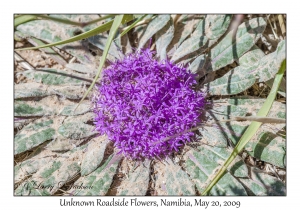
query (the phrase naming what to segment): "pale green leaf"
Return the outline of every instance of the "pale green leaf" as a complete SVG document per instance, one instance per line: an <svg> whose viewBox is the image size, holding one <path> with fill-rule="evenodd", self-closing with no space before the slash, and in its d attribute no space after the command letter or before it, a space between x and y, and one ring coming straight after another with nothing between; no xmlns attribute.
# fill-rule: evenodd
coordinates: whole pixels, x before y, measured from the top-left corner
<svg viewBox="0 0 300 210"><path fill-rule="evenodd" d="M117 195L126 196L145 196L148 188L149 181L150 167L150 160L145 160L147 161L140 162L138 166L135 167L135 164L131 169L127 175L126 179L122 181L121 185L119 186L117 191ZM134 163L137 164L139 163Z"/></svg>
<svg viewBox="0 0 300 210"><path fill-rule="evenodd" d="M171 42L174 36L174 27L172 19L170 19L168 23L160 30L155 34L156 44L156 51L159 56L161 60L163 60L167 59L167 48L168 46Z"/></svg>
<svg viewBox="0 0 300 210"><path fill-rule="evenodd" d="M207 183L210 179L215 173L220 163L222 164L225 159L219 157L221 156L216 156L216 153L210 151L203 147L200 147L200 151L193 150L193 149L189 151L185 154L185 158L186 162L185 164L186 170L190 177L196 185L197 189L202 193L205 189ZM224 176L218 181L211 191L209 195L247 195L246 191L240 183L230 173L226 172ZM245 166L239 166L239 163L235 163L238 164L237 169L240 167L244 167L245 172L241 174L245 174L246 170ZM222 162L212 161L216 158Z"/></svg>
<svg viewBox="0 0 300 210"><path fill-rule="evenodd" d="M139 49L144 47L144 46L149 39L166 25L170 19L170 15L158 15L148 24L141 38L140 37L139 45Z"/></svg>
<svg viewBox="0 0 300 210"><path fill-rule="evenodd" d="M106 136L100 136L90 141L87 148L87 151L86 151L82 161L81 170L81 175L83 176L87 175L93 171L99 166L103 159L105 150L109 142Z"/></svg>
<svg viewBox="0 0 300 210"><path fill-rule="evenodd" d="M194 185L187 174L176 164L176 165L170 160L168 160L163 162L157 163L154 166L155 171L157 171L156 178L156 183L155 188L159 195L195 195L195 189Z"/></svg>
<svg viewBox="0 0 300 210"><path fill-rule="evenodd" d="M216 46L212 48L210 54L211 60L212 70L217 70L233 62L239 58L250 49L260 37L265 29L266 25L266 21L261 17L257 17L259 18L254 18L241 24L234 35L234 31L229 32Z"/></svg>

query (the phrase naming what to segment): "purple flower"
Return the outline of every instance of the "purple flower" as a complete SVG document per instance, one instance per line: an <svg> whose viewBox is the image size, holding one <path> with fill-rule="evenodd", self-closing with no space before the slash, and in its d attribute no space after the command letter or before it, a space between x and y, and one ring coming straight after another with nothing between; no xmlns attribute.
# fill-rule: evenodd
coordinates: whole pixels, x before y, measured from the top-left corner
<svg viewBox="0 0 300 210"><path fill-rule="evenodd" d="M194 136L194 132L185 132L189 129L198 125L200 121L199 117L205 104L205 94L192 88L197 84L194 74L187 71L187 69L174 64L170 61L166 60L159 62L153 58L153 52L148 49L144 49L128 55L122 60L118 60L103 70L103 76L97 91L93 98L96 130L101 134L105 134L124 155L133 159L152 158L156 157L160 158L176 151Z"/></svg>

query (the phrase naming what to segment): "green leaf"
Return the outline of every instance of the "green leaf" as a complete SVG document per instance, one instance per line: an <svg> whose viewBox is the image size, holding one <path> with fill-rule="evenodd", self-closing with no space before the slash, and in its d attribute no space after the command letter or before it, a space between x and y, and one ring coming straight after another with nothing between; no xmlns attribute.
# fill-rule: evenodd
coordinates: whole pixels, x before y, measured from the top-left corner
<svg viewBox="0 0 300 210"><path fill-rule="evenodd" d="M205 145L201 145L201 146L197 148L199 149L200 153L204 155L210 159L214 162L220 164L218 165L222 165L225 161L230 155L233 149L225 147L227 148L214 147ZM240 157L237 157L231 164L228 168L230 174L236 177L248 177L248 170L246 165Z"/></svg>
<svg viewBox="0 0 300 210"><path fill-rule="evenodd" d="M247 74L247 75L238 73L238 69L242 67L236 67L236 68L232 70L227 73L222 77L215 80L207 84L206 86L210 94L215 95L234 95L240 93L249 88L255 83L256 79L254 75L252 74Z"/></svg>
<svg viewBox="0 0 300 210"><path fill-rule="evenodd" d="M150 162L152 161L147 160L139 164L139 166L135 167L135 164L131 169L129 173L127 174L127 178L120 183L122 184L118 187L117 194L117 195L126 196L139 196L146 195L147 189L148 189L150 170Z"/></svg>
<svg viewBox="0 0 300 210"><path fill-rule="evenodd" d="M87 47L85 41L79 41L112 29L113 20L109 21L102 25L90 25L83 28L71 26L56 22L48 20L35 20L21 25L16 28L24 33L37 38L45 41L51 43L46 45L30 48L25 48L28 49L37 49L55 46L66 51L77 58L81 63L95 67L96 61L95 57L91 53L87 52ZM80 18L87 21L99 18L97 15L70 15L70 19L76 19ZM130 21L134 17L131 15L124 15L123 23ZM81 34L74 36L74 34L78 34L79 33ZM86 32L82 30L90 30ZM24 48L20 50L25 50Z"/></svg>
<svg viewBox="0 0 300 210"><path fill-rule="evenodd" d="M256 75L259 79L259 82L263 82L272 78L273 78L279 69L282 62L285 58L285 42L283 41L279 43L276 51L266 56L262 56L260 49L255 49L245 54L241 59L241 65L231 70L222 77L215 80L207 85L211 94L216 95L230 95L239 93L245 90L253 85L256 79ZM260 60L259 57L263 57Z"/></svg>
<svg viewBox="0 0 300 210"><path fill-rule="evenodd" d="M111 155L105 163L93 172L90 174L84 177L79 178L74 184L72 188L68 191L71 195L87 195L89 196L94 195L105 195L107 192L113 181L113 177L116 172L120 159L112 164L109 163L113 160L112 159L113 155ZM85 186L88 188L76 188L76 186ZM111 165L108 167L106 166Z"/></svg>
<svg viewBox="0 0 300 210"><path fill-rule="evenodd" d="M14 149L15 155L21 153L30 149L44 142L53 138L55 134L54 123L58 123L63 119L40 119L42 120L38 120L34 123L28 125L23 128L15 137L14 143L15 145Z"/></svg>
<svg viewBox="0 0 300 210"><path fill-rule="evenodd" d="M72 17L71 19L68 15L49 15L51 16L45 15L40 15L34 14L36 15L21 15L15 18L14 28L15 27L17 27L19 25L29 21L38 19L51 20L53 21L71 25L83 27L100 21L114 16L116 15L107 15L103 17L97 18L97 19L86 22L80 22L72 21ZM71 17L74 16L79 16L77 15L71 15Z"/></svg>
<svg viewBox="0 0 300 210"><path fill-rule="evenodd" d="M83 158L81 168L81 175L84 176L88 175L89 174L93 171L99 166L103 159L105 150L109 142L106 136L100 136L90 141L88 145L87 150Z"/></svg>
<svg viewBox="0 0 300 210"><path fill-rule="evenodd" d="M184 41L175 52L173 56L172 60L175 61L187 55L195 52L203 47L209 40L213 40L216 41L221 35L225 33L230 23L231 17L231 15L206 15L205 19L200 21L197 27L191 36L191 37Z"/></svg>
<svg viewBox="0 0 300 210"><path fill-rule="evenodd" d="M59 155L58 158L53 160L39 169L31 178L30 180L25 180L31 185L28 187L25 186L26 182L19 186L16 192L19 195L52 195L65 184L70 181L78 175L80 171L80 167L78 164L82 156L84 150L86 146L82 146L77 148L62 155Z"/></svg>
<svg viewBox="0 0 300 210"><path fill-rule="evenodd" d="M64 137L66 138L75 139L79 139L86 138L93 135L97 133L94 129L94 126L89 125L84 123L79 120L81 119L74 119L74 121L72 122L67 122L58 128L58 133Z"/></svg>
<svg viewBox="0 0 300 210"><path fill-rule="evenodd" d="M77 100L78 99L82 99L83 96L85 91L86 91L86 88L79 86L50 86L48 89L48 90L51 94L55 94L69 99L73 99Z"/></svg>
<svg viewBox="0 0 300 210"><path fill-rule="evenodd" d="M155 188L159 195L195 195L195 188L189 177L180 167L181 166L175 165L170 159L165 161L163 162L165 163L157 163L154 165L154 169L158 172L155 176L156 176L156 183Z"/></svg>
<svg viewBox="0 0 300 210"><path fill-rule="evenodd" d="M87 79L81 76L83 75L74 73L73 74L69 74L64 71L53 69L32 69L22 72L22 75L38 83L41 83L47 85L63 85L63 84L75 86L81 86L81 85L90 83L90 79Z"/></svg>
<svg viewBox="0 0 300 210"><path fill-rule="evenodd" d="M214 100L213 110L216 110L214 117L218 118L219 119L230 119L228 118L223 118L217 117L220 115L224 115L227 111L227 115L238 116L245 116L246 114L250 116L255 116L256 114L263 105L265 101L265 99L248 96L237 96L227 99ZM286 105L282 103L275 101L274 101L271 107L267 116L270 117L286 119L285 109L286 111Z"/></svg>
<svg viewBox="0 0 300 210"><path fill-rule="evenodd" d="M42 46L30 48L25 48L21 50L30 49L36 49L61 45L88 38L111 29L112 23L113 25L113 20L110 21L102 25L85 32L66 40L60 41L64 38L57 35L55 36L57 37L52 37L52 35L50 31L52 27L49 27L52 25L56 25L61 26L61 24L46 20L39 20L35 21L28 22L27 25L23 24L16 29L19 30L24 33L44 40L49 42L57 40L60 40L57 42ZM72 26L66 27L66 25L63 25L65 29L65 34L67 34L71 37L73 35L75 30L77 29ZM126 16L122 22L123 23L125 23L131 20L132 20L133 16L131 15L124 15ZM39 27L35 29L37 30L30 31L35 27ZM43 35L44 39L40 37L38 37ZM83 17L91 19L87 16ZM57 27L57 28L61 29L63 27ZM63 34L60 35L63 36Z"/></svg>
<svg viewBox="0 0 300 210"><path fill-rule="evenodd" d="M115 61L113 60L122 58L123 54L121 53L119 49L123 48L121 46L117 44L117 41L120 42L120 37L115 39L114 38L114 42L112 42L108 52L107 59L111 61ZM88 39L89 42L98 48L102 51L104 51L108 37L106 34L96 35L89 38Z"/></svg>
<svg viewBox="0 0 300 210"><path fill-rule="evenodd" d="M85 89L86 88L76 85L77 86L59 85L47 85L39 83L33 82L29 82L27 83L21 83L15 86L15 90L14 99L22 99L26 98L39 97L39 98L48 96L53 95L57 95L70 99L81 99L83 96Z"/></svg>
<svg viewBox="0 0 300 210"><path fill-rule="evenodd" d="M286 188L285 184L281 181L272 176L269 175L255 168L251 167L251 179L240 179L240 180L251 193L251 194L255 195L266 196L264 195L273 196L285 196L286 194Z"/></svg>
<svg viewBox="0 0 300 210"><path fill-rule="evenodd" d="M167 59L167 48L168 46L171 42L174 36L174 27L172 19L170 19L168 23L160 30L155 34L156 46L156 51L160 58L160 60L164 60Z"/></svg>
<svg viewBox="0 0 300 210"><path fill-rule="evenodd" d="M121 37L127 33L139 23L141 23L139 22L147 16L149 17L149 16L151 17L152 15L134 15L135 18L137 18L137 20L129 26L125 28L121 34L119 36Z"/></svg>
<svg viewBox="0 0 300 210"><path fill-rule="evenodd" d="M253 179L247 178L242 178L238 180L243 184L243 185L247 192L249 196L255 196L253 195L260 196L265 196L267 195L267 191L266 187L262 184L252 180Z"/></svg>
<svg viewBox="0 0 300 210"><path fill-rule="evenodd" d="M119 15L115 17L115 18L111 28L110 27L110 32L104 49L103 54L101 58L100 63L97 74L96 75L92 83L81 100L78 105L75 109L79 106L86 97L90 91L91 91L100 75L102 71L103 66L104 66L107 55L114 37L118 29L118 28L122 22L122 21L126 21L129 17L126 17L129 15Z"/></svg>
<svg viewBox="0 0 300 210"><path fill-rule="evenodd" d="M205 36L210 40L218 39L220 37L226 32L229 25L230 24L232 15L206 15L205 20L205 27L204 25L205 31Z"/></svg>
<svg viewBox="0 0 300 210"><path fill-rule="evenodd" d="M274 78L276 74L280 68L281 64L285 59L286 57L285 44L285 40L282 40L278 45L276 51L267 55L262 58L251 73L256 74L257 74L259 78L259 82L263 82L268 80Z"/></svg>
<svg viewBox="0 0 300 210"><path fill-rule="evenodd" d="M44 49L40 49L40 51L45 52L47 56L51 57L54 60L63 66L67 64L67 62L55 51L51 48L42 48ZM16 36L20 38L25 39L34 46L41 46L46 44L42 41L33 37L28 37L24 34L19 31L15 31L15 36Z"/></svg>
<svg viewBox="0 0 300 210"><path fill-rule="evenodd" d="M66 66L67 68L77 72L79 72L83 74L90 74L94 75L96 73L96 69L89 68L88 66L82 64L76 63L70 63L66 64Z"/></svg>
<svg viewBox="0 0 300 210"><path fill-rule="evenodd" d="M201 20L199 24L193 33L191 37L184 41L178 48L175 52L171 60L174 61L176 61L183 57L196 51L205 45L208 40L208 38L202 33L204 33L203 29L204 25L204 20Z"/></svg>
<svg viewBox="0 0 300 210"><path fill-rule="evenodd" d="M286 80L283 78L281 83L279 89L278 93L283 96L286 97ZM271 89L273 82L274 84L274 79L271 79L265 82L267 86L269 86Z"/></svg>
<svg viewBox="0 0 300 210"><path fill-rule="evenodd" d="M219 121L231 119L236 116L255 116L259 109L264 104L264 99L258 98L236 97L232 98L228 99L215 100L212 109L206 114L210 119L207 123L213 123L214 133L220 133L218 137L222 140L223 138L228 139L234 144L236 144L251 122L239 122L235 121L231 122L217 122ZM276 133L284 128L285 124L280 124L272 125L272 130L269 124L265 124L259 128L254 139L250 140L245 147L245 150L252 156L259 159L280 167L285 167L285 161L286 151L285 140ZM285 118L286 105L275 101L267 116L269 117L286 119ZM204 131L208 127L204 126ZM213 142L218 141L215 138Z"/></svg>
<svg viewBox="0 0 300 210"><path fill-rule="evenodd" d="M234 105L229 103L229 101L233 101L235 99L240 100L244 100L237 97L236 98L220 100L214 100L213 103L212 109L207 112L206 115L213 119L213 122L217 120L225 120L230 119L235 116L246 116L246 115L251 113L250 110L253 107L242 106ZM251 100L255 101L254 99Z"/></svg>
<svg viewBox="0 0 300 210"><path fill-rule="evenodd" d="M264 18L258 17L259 18L254 18L241 24L234 35L234 31L229 32L215 47L211 49L210 55L211 59L211 67L213 71L221 68L233 62L239 58L251 48L260 37L264 30L266 26L266 22Z"/></svg>
<svg viewBox="0 0 300 210"><path fill-rule="evenodd" d="M206 195L212 188L222 177L227 168L239 153L243 150L246 145L256 132L262 123L258 122L252 122L243 135L235 147L233 152L221 168L213 178L212 180L203 193L203 195ZM268 113L272 105L275 98L284 73L285 72L286 64L285 60L281 63L281 67L275 78L275 80L273 86L269 95L261 109L259 111L257 115L258 116L266 116Z"/></svg>
<svg viewBox="0 0 300 210"><path fill-rule="evenodd" d="M17 27L17 30L22 32L27 36L31 36L51 44L48 44L35 47L27 48L25 49L38 49L56 46L60 49L64 49L69 53L77 58L77 60L83 63L91 65L95 62L95 58L91 53L87 53L87 49L84 45L84 41L80 42L78 41L93 35L90 34L101 32L101 30L109 30L110 26L106 24L99 26L99 24L93 24L93 29L87 32L83 32L90 27L84 28L64 24L49 20L36 20L21 25ZM72 20L77 20L79 19L88 21L90 20L97 19L99 15L71 15L69 18L68 15L53 15L57 18L62 18ZM19 48L15 50L20 50ZM81 33L78 35L76 34Z"/></svg>
<svg viewBox="0 0 300 210"><path fill-rule="evenodd" d="M204 54L202 55L201 55L195 58L193 62L188 66L188 68L192 73L199 74L200 77L204 76L208 71L209 70L205 68L207 58L205 54Z"/></svg>
<svg viewBox="0 0 300 210"><path fill-rule="evenodd" d="M217 171L218 166L224 162L226 157L229 156L230 153L223 148L217 148L201 146L199 151L192 149L185 154L184 157L186 161L185 166L187 172L201 194L205 189L207 183L211 178ZM241 184L237 181L235 177L230 174L231 173L226 172L224 176L217 182L210 192L210 195L247 195L246 191ZM244 163L240 162L236 162L231 168L233 172L239 175L247 176L247 168ZM224 157L224 151L226 155Z"/></svg>
<svg viewBox="0 0 300 210"><path fill-rule="evenodd" d="M149 39L166 25L170 19L170 15L157 15L147 26L141 38L140 37L139 45L139 49L143 48L146 43Z"/></svg>
<svg viewBox="0 0 300 210"><path fill-rule="evenodd" d="M263 51L256 45L254 45L249 51L242 56L240 57L238 61L241 66L247 67L251 67L253 65L257 64L265 55Z"/></svg>
<svg viewBox="0 0 300 210"><path fill-rule="evenodd" d="M227 147L227 139L226 137L220 129L213 127L204 126L204 127L199 129L200 134L201 132L202 138L200 139L201 143L206 144L211 146L220 147Z"/></svg>
<svg viewBox="0 0 300 210"><path fill-rule="evenodd" d="M272 164L279 167L284 168L286 167L286 143L285 139L277 135L273 132L268 131L265 129L263 130L258 132L257 135L257 139L253 139L249 141L245 147L245 150L252 156L258 159Z"/></svg>
<svg viewBox="0 0 300 210"><path fill-rule="evenodd" d="M20 25L27 22L34 20L36 20L38 17L34 15L21 15L17 17L14 19L14 26L15 28Z"/></svg>
<svg viewBox="0 0 300 210"><path fill-rule="evenodd" d="M262 56L261 52L259 50L255 50L256 53L251 52L245 54L246 58L242 59L242 63L241 66L237 67L232 70L235 74L244 75L249 75L249 74L257 76L259 78L258 82L264 82L273 78L278 71L280 67L281 64L285 58L285 42L284 40L279 43L277 48L276 51L265 56ZM252 62L247 61L244 60L249 58ZM243 62L245 63L247 62L247 64L243 64ZM259 60L259 55L261 57Z"/></svg>
<svg viewBox="0 0 300 210"><path fill-rule="evenodd" d="M47 86L39 83L22 83L17 85L16 84L14 91L14 99L24 98L33 97L43 97L51 95L49 94L51 93L47 91Z"/></svg>
<svg viewBox="0 0 300 210"><path fill-rule="evenodd" d="M175 45L178 46L190 35L197 26L199 23L199 19L201 18L196 15L184 15L184 14L180 16L176 23L175 28L174 38L173 38L171 46Z"/></svg>
<svg viewBox="0 0 300 210"><path fill-rule="evenodd" d="M46 150L42 150L39 146L38 151L33 152L30 157L27 157L27 160L24 161L17 164L14 168L14 178L15 182L19 182L23 180L27 177L37 172L40 168L49 163L52 159L55 154Z"/></svg>
<svg viewBox="0 0 300 210"><path fill-rule="evenodd" d="M75 111L74 110L75 106L77 106L77 103L65 100L62 101L57 98L59 97L53 96L49 96L51 97L42 98L41 100L37 101L16 101L15 104L14 116L50 116L48 115L68 116L80 115L90 111L90 102L85 101L85 102L80 108Z"/></svg>
<svg viewBox="0 0 300 210"><path fill-rule="evenodd" d="M46 141L54 138L58 133L66 138L75 139L81 139L86 138L95 134L94 128L95 127L84 123L93 118L93 113L86 113L88 114L81 115L74 117L69 117L65 119L62 117L57 117L50 119L44 118L37 120L33 123L29 124L22 129L15 137L15 154L21 153L41 144Z"/></svg>

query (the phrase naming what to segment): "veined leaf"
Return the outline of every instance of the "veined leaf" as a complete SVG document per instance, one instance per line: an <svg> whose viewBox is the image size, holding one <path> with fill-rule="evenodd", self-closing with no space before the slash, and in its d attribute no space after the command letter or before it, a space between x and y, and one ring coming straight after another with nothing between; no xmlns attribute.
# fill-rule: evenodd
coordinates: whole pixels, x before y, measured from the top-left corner
<svg viewBox="0 0 300 210"><path fill-rule="evenodd" d="M75 187L70 189L69 192L72 195L105 195L107 192L113 180L113 177L117 169L120 160L116 161L112 164L110 164L113 155L111 155L105 163L93 172L90 174L84 177L79 178L74 184ZM83 189L79 188L76 188L76 186L81 186L79 185L86 186L88 187ZM109 164L110 166L106 168Z"/></svg>
<svg viewBox="0 0 300 210"><path fill-rule="evenodd" d="M251 48L259 38L263 32L266 26L266 22L263 18L259 17L260 18L255 18L245 22L240 25L234 35L234 31L232 31L225 36L215 47L211 49L211 58L212 70L217 70L231 63L239 58Z"/></svg>
<svg viewBox="0 0 300 210"><path fill-rule="evenodd" d="M159 56L161 60L163 60L167 59L167 48L168 46L171 42L174 36L174 27L172 19L170 19L168 23L159 31L155 34L156 44L156 51Z"/></svg>
<svg viewBox="0 0 300 210"><path fill-rule="evenodd" d="M75 111L73 111L77 103L76 103L69 101L64 100L64 101L59 100L56 96L51 96L42 99L38 101L16 101L15 104L15 116L44 116L53 115L51 116L58 115L67 116L74 115L78 115L86 113L90 111L90 102L85 101L85 102L80 108Z"/></svg>
<svg viewBox="0 0 300 210"><path fill-rule="evenodd" d="M158 15L148 24L139 42L139 49L144 47L144 46L149 39L166 25L170 19L170 15Z"/></svg>
<svg viewBox="0 0 300 210"><path fill-rule="evenodd" d="M211 177L214 176L220 163L221 165L225 159L219 156L217 150L213 152L205 147L201 146L199 152L193 149L187 152L184 157L185 157L186 163L185 162L186 169L192 180L196 185L197 189L201 192L201 195L204 190L208 181L210 181ZM240 183L230 173L226 172L224 176L217 182L210 192L210 195L247 195L246 191ZM247 167L242 163L237 162L233 166L233 171L239 170L243 171L242 174L244 176L246 175Z"/></svg>
<svg viewBox="0 0 300 210"><path fill-rule="evenodd" d="M16 27L24 23L34 20L38 19L38 17L34 15L21 15L17 17L14 19L14 27Z"/></svg>
<svg viewBox="0 0 300 210"><path fill-rule="evenodd" d="M207 85L211 94L216 95L230 95L239 93L245 90L253 85L256 79L256 75L259 79L259 83L267 80L273 78L279 69L282 62L285 58L285 41L280 42L276 51L275 52L263 57L258 61L254 64L255 60L257 60L259 55L257 55L253 51L248 57L247 55L248 59L252 59L252 62L246 61L242 58L242 62L248 63L250 64L243 64L233 69L227 73L222 77L215 80Z"/></svg>
<svg viewBox="0 0 300 210"><path fill-rule="evenodd" d="M85 88L80 86L57 85L46 85L39 83L33 82L29 82L31 83L22 83L15 86L15 90L14 99L22 99L26 98L37 97L39 98L48 96L53 95L57 95L70 99L81 99L85 91Z"/></svg>
<svg viewBox="0 0 300 210"><path fill-rule="evenodd" d="M208 40L208 39L204 34L204 29L203 31L205 21L201 19L197 27L190 38L186 39L176 50L171 60L174 61L176 61L181 58L187 55L196 51L206 44L206 43Z"/></svg>
<svg viewBox="0 0 300 210"><path fill-rule="evenodd" d="M163 163L159 163L155 164L154 169L158 172L156 175L156 184L155 188L159 195L195 195L195 190L194 185L191 181L188 176L180 167L180 166L174 164L171 160L168 160Z"/></svg>
<svg viewBox="0 0 300 210"><path fill-rule="evenodd" d="M125 196L130 195L136 196L141 195L146 195L146 193L148 188L150 169L150 162L152 161L146 160L138 165L137 167L132 167L130 171L127 176L128 176L121 184L118 188L117 193L117 195Z"/></svg>
<svg viewBox="0 0 300 210"><path fill-rule="evenodd" d="M65 84L77 86L78 86L91 83L90 79L85 79L87 78L82 77L82 74L77 74L75 73L69 74L60 70L52 69L32 69L34 70L29 70L22 72L22 76L23 75L29 79L32 79L33 81L47 85L61 85Z"/></svg>
<svg viewBox="0 0 300 210"><path fill-rule="evenodd" d="M193 33L190 38L183 42L175 52L173 56L172 60L175 61L202 48L209 40L217 40L221 35L225 33L230 23L231 17L231 15L206 15L205 19L200 21L197 27Z"/></svg>
<svg viewBox="0 0 300 210"><path fill-rule="evenodd" d="M209 40L213 40L217 39L224 34L229 26L232 16L233 15L206 15L205 20L205 27L204 25L205 31L205 35Z"/></svg>
<svg viewBox="0 0 300 210"><path fill-rule="evenodd" d="M102 71L103 66L104 66L107 55L112 42L118 29L118 28L122 22L123 21L125 21L129 19L126 15L119 15L115 17L114 21L110 30L109 36L106 43L105 48L103 52L102 59L101 57L100 63L97 74L96 75L92 83L83 97L75 109L78 107L92 89L96 83L96 82L100 75Z"/></svg>
<svg viewBox="0 0 300 210"><path fill-rule="evenodd" d="M239 58L239 60L238 60L240 65L246 67L251 67L253 65L257 64L265 55L263 51L256 45L254 45L249 51Z"/></svg>
<svg viewBox="0 0 300 210"><path fill-rule="evenodd" d="M66 40L60 41L46 45L37 47L29 48L24 48L21 50L36 49L61 45L84 39L98 34L104 32L108 30L111 30L111 28L113 24L113 20L110 21L100 26L89 31L85 32ZM133 16L131 15L124 15L126 16L122 22L123 23L125 23L131 20L132 20ZM24 29L18 27L17 29L24 33L28 32L29 30L29 28L25 30L22 30Z"/></svg>
<svg viewBox="0 0 300 210"><path fill-rule="evenodd" d="M247 75L236 73L237 70L238 72L239 67L238 67L234 69L225 74L224 76L213 81L207 84L206 86L211 95L234 95L244 91L245 90L249 88L255 83L256 79L254 75L252 74L247 74Z"/></svg>
<svg viewBox="0 0 300 210"><path fill-rule="evenodd" d="M247 179L239 179L243 185L247 188L248 191L250 191L250 195L257 195L262 196L266 195L273 196L282 196L286 195L286 188L284 183L274 177L267 174L262 171L259 170L252 167L250 169L250 174L251 178Z"/></svg>
<svg viewBox="0 0 300 210"><path fill-rule="evenodd" d="M61 187L66 183L74 178L79 174L80 170L78 163L82 156L82 153L86 146L82 146L71 151L65 154L50 162L42 167L34 174L30 180L27 180L27 187L25 183L17 188L15 193L18 195L52 195Z"/></svg>
<svg viewBox="0 0 300 210"><path fill-rule="evenodd" d="M203 193L203 195L206 195L218 181L219 180L220 180L227 168L235 158L239 152L241 152L249 141L253 136L256 132L262 123L256 122L252 122L243 135L240 140L235 147L233 152L230 156L222 166L220 170L214 177L208 186ZM275 78L274 84L268 97L261 109L259 111L257 115L258 116L266 116L268 113L271 107L276 95L278 89L282 78L285 71L286 64L284 60L281 65L281 67Z"/></svg>
<svg viewBox="0 0 300 210"><path fill-rule="evenodd" d="M285 39L278 44L276 51L265 56L264 56L250 73L258 75L259 79L259 82L263 82L268 80L274 78L276 74L280 68L281 64L286 58L285 43Z"/></svg>
<svg viewBox="0 0 300 210"><path fill-rule="evenodd" d="M33 123L26 126L15 136L14 142L15 146L14 148L15 154L17 154L21 153L41 144L46 141L51 139L55 136L56 130L55 132L56 124L57 124L62 121L62 118L57 118L53 119L44 119L38 120Z"/></svg>
<svg viewBox="0 0 300 210"><path fill-rule="evenodd" d="M83 176L87 175L93 171L99 166L103 159L105 150L109 142L106 136L101 136L99 137L98 137L89 142L86 153L85 154L82 161L81 170L81 175Z"/></svg>
<svg viewBox="0 0 300 210"><path fill-rule="evenodd" d="M127 33L134 27L143 19L147 16L150 16L148 15L134 15L137 20L129 26L125 28L121 34L119 36L121 37Z"/></svg>
<svg viewBox="0 0 300 210"><path fill-rule="evenodd" d="M186 15L182 14L178 19L175 26L175 30L174 37L172 41L172 44L178 46L192 33L199 23L201 17L200 17L196 15Z"/></svg>

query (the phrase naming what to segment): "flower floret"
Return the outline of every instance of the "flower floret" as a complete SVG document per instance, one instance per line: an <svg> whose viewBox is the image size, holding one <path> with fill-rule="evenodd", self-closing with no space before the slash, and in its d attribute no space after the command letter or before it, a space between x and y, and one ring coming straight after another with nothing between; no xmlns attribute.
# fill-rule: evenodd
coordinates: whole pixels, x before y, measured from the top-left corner
<svg viewBox="0 0 300 210"><path fill-rule="evenodd" d="M96 130L101 134L106 134L118 149L126 156L135 159L161 157L176 151L194 136L194 133L186 131L200 123L199 117L203 109L205 102L205 94L200 91L196 91L194 87L197 83L194 74L188 72L186 68L174 64L168 60L158 61L153 58L154 53L148 49L144 49L126 56L122 60L118 60L114 62L103 71L103 76L99 86L97 86L97 92L93 98Z"/></svg>

